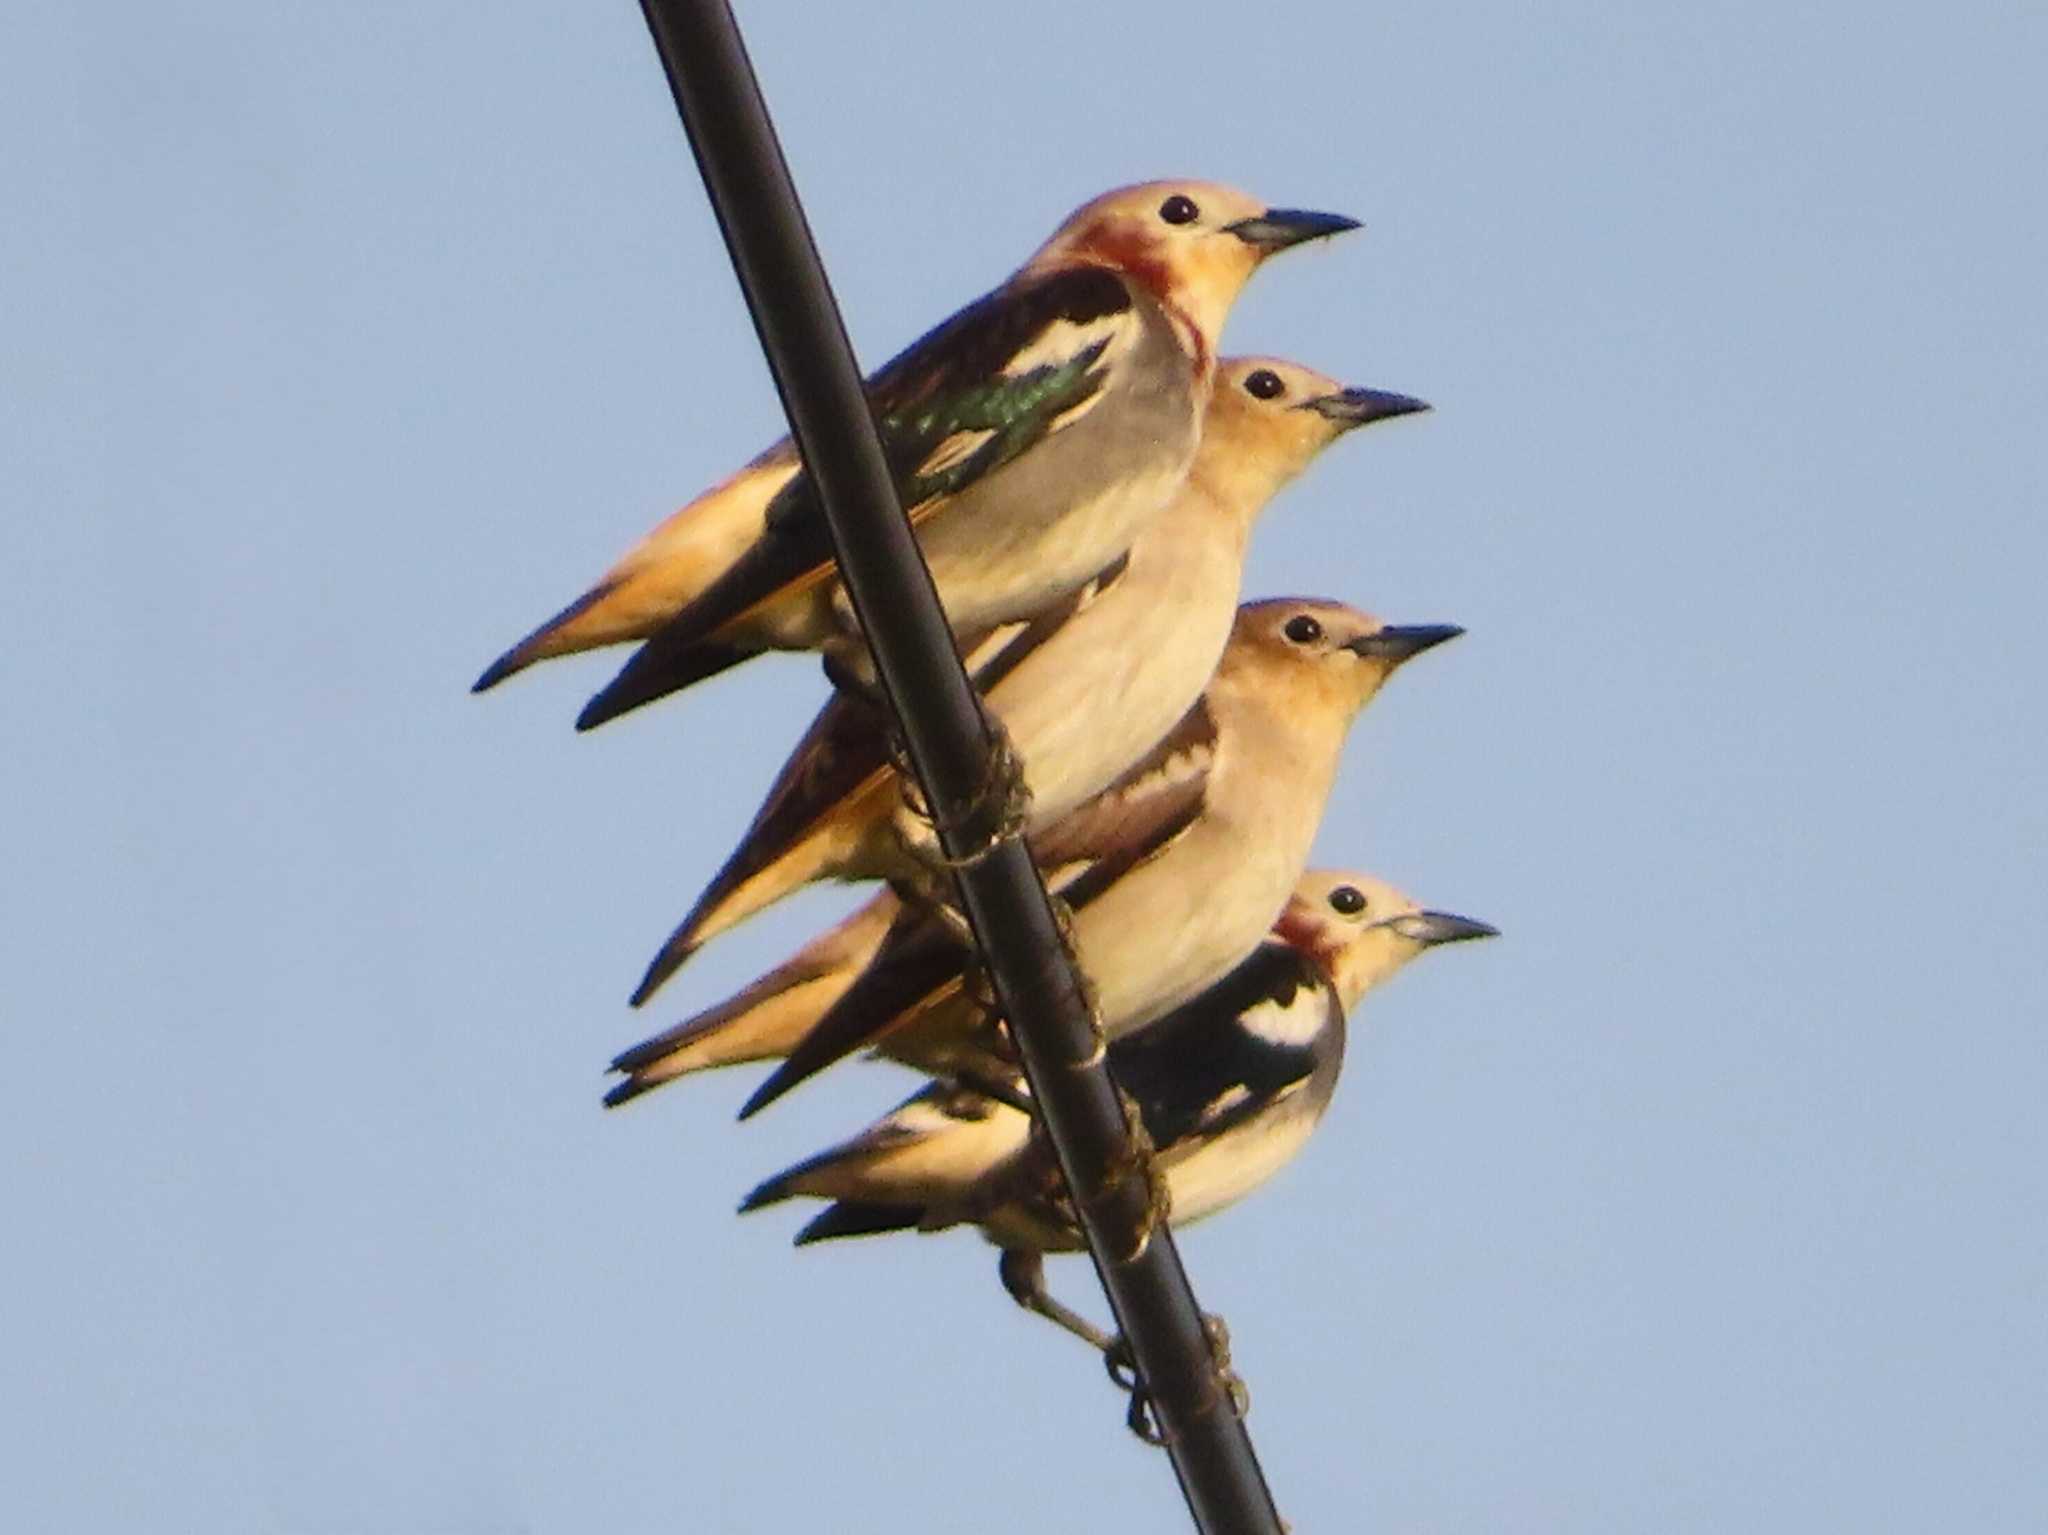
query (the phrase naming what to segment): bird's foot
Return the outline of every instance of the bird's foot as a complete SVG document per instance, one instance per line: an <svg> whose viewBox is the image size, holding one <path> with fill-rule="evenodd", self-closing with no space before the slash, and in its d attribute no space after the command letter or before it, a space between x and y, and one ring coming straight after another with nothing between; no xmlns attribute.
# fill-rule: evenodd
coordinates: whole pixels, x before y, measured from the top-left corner
<svg viewBox="0 0 2048 1535"><path fill-rule="evenodd" d="M1132 1433L1147 1443L1163 1447L1169 1436L1158 1418L1150 1392L1142 1378L1127 1340L1119 1333L1104 1350L1105 1367L1112 1381L1131 1396L1126 1421ZM1249 1388L1231 1366L1230 1333L1223 1317L1205 1312L1202 1316L1203 1332L1211 1353L1217 1387L1237 1417L1246 1416L1250 1407Z"/></svg>

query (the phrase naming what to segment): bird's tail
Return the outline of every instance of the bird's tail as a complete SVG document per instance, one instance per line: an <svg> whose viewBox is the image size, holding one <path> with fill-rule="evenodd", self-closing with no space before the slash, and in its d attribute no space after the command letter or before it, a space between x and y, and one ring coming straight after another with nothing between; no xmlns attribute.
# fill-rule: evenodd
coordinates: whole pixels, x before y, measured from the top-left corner
<svg viewBox="0 0 2048 1535"><path fill-rule="evenodd" d="M608 577L494 660L472 685L472 692L481 693L539 661L620 642L636 637L632 628L622 623L613 603L619 584Z"/></svg>
<svg viewBox="0 0 2048 1535"><path fill-rule="evenodd" d="M610 1069L623 1077L604 1094L607 1107L617 1107L677 1077L712 1068L786 1056L853 982L888 930L898 910L895 898L885 892L728 1000L626 1050L612 1061Z"/></svg>
<svg viewBox="0 0 2048 1535"><path fill-rule="evenodd" d="M915 1064L927 1064L921 1054L892 1047L890 1037L912 1029L925 1013L958 990L969 955L942 923L912 911L892 925L858 975L838 992L810 1029L784 1053L784 1059L740 1109L740 1118L749 1118L805 1080L866 1046Z"/></svg>
<svg viewBox="0 0 2048 1535"><path fill-rule="evenodd" d="M704 944L815 881L883 873L882 868L866 868L880 856L860 857L875 836L888 834L891 775L876 773L869 782L801 827L789 828L764 812L651 962L629 1001L640 1007Z"/></svg>
<svg viewBox="0 0 2048 1535"><path fill-rule="evenodd" d="M966 1087L934 1082L859 1134L768 1179L753 1190L740 1207L743 1213L802 1195L841 1203L821 1218L831 1230L806 1229L799 1241L914 1225L933 1230L972 1218L981 1194L1030 1142L1031 1121L1024 1113ZM854 1211L885 1212L886 1224L845 1225Z"/></svg>
<svg viewBox="0 0 2048 1535"><path fill-rule="evenodd" d="M719 579L762 534L768 500L795 473L795 456L785 449L772 450L670 516L635 546L590 590L499 657L481 675L471 690L481 693L535 662L624 642L648 639Z"/></svg>

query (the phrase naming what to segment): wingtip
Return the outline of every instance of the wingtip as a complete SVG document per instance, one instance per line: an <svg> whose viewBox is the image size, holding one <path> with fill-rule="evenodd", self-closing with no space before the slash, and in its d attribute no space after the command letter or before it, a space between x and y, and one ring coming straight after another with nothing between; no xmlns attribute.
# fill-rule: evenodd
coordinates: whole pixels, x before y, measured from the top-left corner
<svg viewBox="0 0 2048 1535"><path fill-rule="evenodd" d="M832 1218L838 1206L834 1205L804 1225L792 1239L792 1245L799 1248L829 1240L840 1234Z"/></svg>
<svg viewBox="0 0 2048 1535"><path fill-rule="evenodd" d="M922 1206L906 1204L869 1203L841 1200L832 1204L803 1227L793 1240L794 1245L802 1246L837 1238L873 1235L919 1228L926 1214Z"/></svg>
<svg viewBox="0 0 2048 1535"><path fill-rule="evenodd" d="M607 700L607 690L601 691L590 699L576 717L575 729L579 734L593 730L615 718L624 711L610 707Z"/></svg>
<svg viewBox="0 0 2048 1535"><path fill-rule="evenodd" d="M791 1073L786 1062L783 1066L778 1067L742 1105L736 1117L741 1122L746 1121L770 1105L801 1081L802 1077Z"/></svg>
<svg viewBox="0 0 2048 1535"><path fill-rule="evenodd" d="M713 677L761 653L756 649L700 637L686 642L677 639L678 629L665 629L646 641L603 688L591 697L577 717L576 730L587 731Z"/></svg>
<svg viewBox="0 0 2048 1535"><path fill-rule="evenodd" d="M633 1076L609 1086L603 1094L602 1105L607 1110L616 1109L636 1099L652 1089L655 1084L641 1077ZM615 1065L612 1069L620 1069Z"/></svg>

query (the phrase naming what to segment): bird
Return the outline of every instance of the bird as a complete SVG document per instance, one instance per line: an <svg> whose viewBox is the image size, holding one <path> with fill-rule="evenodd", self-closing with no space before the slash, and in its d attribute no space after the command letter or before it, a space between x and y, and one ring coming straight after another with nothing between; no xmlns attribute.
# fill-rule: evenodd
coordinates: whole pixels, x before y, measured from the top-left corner
<svg viewBox="0 0 2048 1535"><path fill-rule="evenodd" d="M1030 796L1028 831L1052 824L1110 783L1173 727L1210 678L1231 629L1250 529L1268 502L1340 436L1363 425L1428 409L1414 396L1341 384L1325 375L1275 357L1241 357L1220 362L1196 457L1179 492L1141 528L1125 557L1064 602L1003 639L975 671L989 711L1006 727ZM929 867L930 827L909 809L877 714L857 699L840 693L827 705L779 774L741 842L658 953L630 1000L640 1006L703 944L811 881L916 878Z"/></svg>
<svg viewBox="0 0 2048 1535"><path fill-rule="evenodd" d="M1255 268L1277 251L1359 227L1349 216L1267 206L1237 189L1187 180L1121 187L1084 204L1003 284L947 319L875 373L866 386L887 461L956 633L964 636L1041 611L1106 568L1185 477L1213 381L1215 346L1230 307ZM862 665L857 627L837 579L818 497L791 441L784 439L660 524L575 601L492 662L472 687L480 693L539 660L632 640L648 642L578 718L585 730L769 649L822 649L855 676Z"/></svg>
<svg viewBox="0 0 2048 1535"><path fill-rule="evenodd" d="M1220 981L1159 1019L1109 1045L1112 1076L1134 1101L1166 1187L1171 1221L1177 1226L1206 1218L1260 1187L1299 1152L1330 1103L1343 1058L1347 1016L1368 992L1431 947L1498 935L1486 922L1424 907L1383 880L1357 871L1314 870L1300 878L1268 937ZM798 1245L853 1235L974 1225L1003 1251L1003 1282L1019 1302L1106 1349L1109 1341L1044 1291L1041 1255L1081 1250L1085 1243L1054 1163L1029 1114L973 1086L940 1079L930 1083L864 1131L762 1182L741 1203L742 1214L800 1196L832 1201L795 1237Z"/></svg>
<svg viewBox="0 0 2048 1535"><path fill-rule="evenodd" d="M1256 946L1304 868L1351 721L1403 662L1463 632L1451 624L1395 626L1324 598L1280 598L1241 605L1217 672L1199 700L1158 746L1106 790L1030 840L1033 853L1071 913L1077 952L1111 1036L1139 1027L1205 988ZM741 1111L746 1118L812 1074L866 1044L938 1075L1002 1069L1001 1045L966 986L967 955L954 926L912 902L897 900L851 918L887 925L879 938L858 935L792 998L770 977L760 997L778 1002L776 1029L793 1032L810 1003L812 1024ZM726 1024L703 1014L617 1057L619 1102L631 1097L635 1078L664 1072L662 1056L679 1047L707 1056L706 1034L721 1027L750 1028L756 1015L736 997Z"/></svg>

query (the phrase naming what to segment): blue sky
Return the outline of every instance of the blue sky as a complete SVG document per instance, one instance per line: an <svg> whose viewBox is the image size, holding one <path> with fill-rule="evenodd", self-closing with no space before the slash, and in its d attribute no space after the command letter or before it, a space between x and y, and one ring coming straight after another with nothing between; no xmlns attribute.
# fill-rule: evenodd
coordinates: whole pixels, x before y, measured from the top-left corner
<svg viewBox="0 0 2048 1535"><path fill-rule="evenodd" d="M1429 959L1366 1007L1330 1122L1268 1194L1186 1237L1202 1299L1231 1319L1268 1471L1297 1528L1409 1531L2036 1530L2048 1519L2048 1046L2048 747L2037 587L2047 560L2047 11L1814 4L974 8L742 6L742 17L858 347L870 364L1003 275L1078 200L1130 178L1195 174L1364 218L1364 232L1263 273L1225 339L1437 404L1340 447L1272 512L1252 555L1249 593L1311 592L1471 632L1394 684L1356 734L1317 860L1368 867L1508 936ZM845 904L813 896L717 944L640 1017L622 1003L644 960L718 861L820 694L814 667L774 660L585 739L568 724L606 662L556 664L479 701L469 679L653 521L780 432L774 401L636 8L552 3L287 5L19 6L0 22L0 479L11 723L0 759L0 1009L14 1050L0 1120L9 1301L0 1311L0 1478L23 1525L78 1531L516 1532L1180 1525L1165 1461L1129 1440L1096 1365L1001 1296L990 1251L963 1235L789 1251L786 1215L731 1216L751 1183L895 1101L895 1074L858 1066L739 1128L745 1073L677 1087L620 1116L596 1108L610 1052L752 977ZM1062 1263L1054 1284L1099 1311L1084 1264Z"/></svg>

